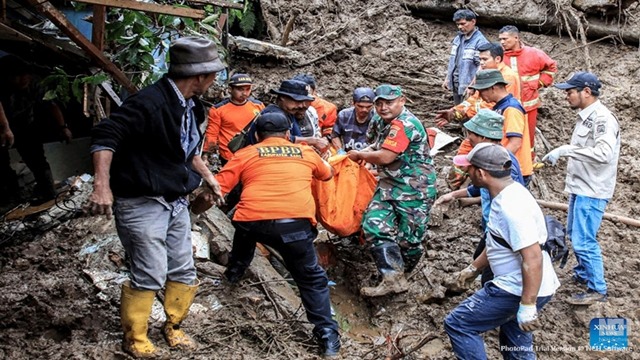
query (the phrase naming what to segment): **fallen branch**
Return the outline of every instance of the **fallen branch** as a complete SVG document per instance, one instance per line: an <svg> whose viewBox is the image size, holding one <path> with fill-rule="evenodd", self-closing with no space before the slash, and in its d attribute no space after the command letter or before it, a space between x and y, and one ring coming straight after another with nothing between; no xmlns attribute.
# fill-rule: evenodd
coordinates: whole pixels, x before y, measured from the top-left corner
<svg viewBox="0 0 640 360"><path fill-rule="evenodd" d="M397 360L403 358L416 351L423 347L429 342L437 338L438 337L434 334L429 333L425 336L420 342L406 351L401 351L397 354L386 358L385 360Z"/></svg>
<svg viewBox="0 0 640 360"><path fill-rule="evenodd" d="M596 40L594 40L585 44L582 44L569 49L556 54L556 53L551 54L550 57L555 58L556 58L560 55L561 55L572 52L573 51L592 44L608 39L614 38L618 38L620 36L611 34L603 37Z"/></svg>
<svg viewBox="0 0 640 360"><path fill-rule="evenodd" d="M293 28L294 23L299 13L295 12L293 12L295 13L291 16L286 25L283 33L281 42L281 46L286 46L288 42L289 38L289 35Z"/></svg>
<svg viewBox="0 0 640 360"><path fill-rule="evenodd" d="M308 61L296 64L296 67L303 67L309 65L310 65L327 57L339 51L345 50L347 48L345 47L339 47L317 57Z"/></svg>
<svg viewBox="0 0 640 360"><path fill-rule="evenodd" d="M546 153L554 149L553 148L550 143L543 134L541 130L537 127L536 126L534 136L536 136L537 135L542 142L546 149Z"/></svg>
<svg viewBox="0 0 640 360"><path fill-rule="evenodd" d="M615 223L621 223L632 226L640 227L640 220L635 219L623 216L613 214L605 212L603 216L604 219L609 220ZM567 204L536 199L537 203L541 206L551 210L568 211L568 206ZM466 207L471 205L480 204L480 198L478 197L476 198L462 198L458 199L459 205L461 207Z"/></svg>
<svg viewBox="0 0 640 360"><path fill-rule="evenodd" d="M621 223L632 226L640 227L640 220L635 219L623 216L613 214L605 212L603 218L611 221L615 223ZM568 205L563 203L552 202L543 200L537 200L538 204L546 208L554 210L567 211L568 209Z"/></svg>

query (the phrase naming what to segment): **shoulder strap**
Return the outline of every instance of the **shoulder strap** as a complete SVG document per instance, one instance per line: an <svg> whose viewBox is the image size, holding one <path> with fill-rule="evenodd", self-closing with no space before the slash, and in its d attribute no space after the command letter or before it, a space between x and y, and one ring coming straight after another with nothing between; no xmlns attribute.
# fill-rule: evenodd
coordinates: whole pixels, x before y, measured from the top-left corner
<svg viewBox="0 0 640 360"><path fill-rule="evenodd" d="M510 250L512 250L512 248L506 240L498 235L492 232L490 232L492 238L500 245Z"/></svg>
<svg viewBox="0 0 640 360"><path fill-rule="evenodd" d="M492 232L490 232L491 235L494 240L500 245L508 249L513 251L513 250L509 243L503 238L496 234ZM543 251L547 250L543 244L538 243L540 247Z"/></svg>
<svg viewBox="0 0 640 360"><path fill-rule="evenodd" d="M252 120L245 126L241 132L241 133L246 134L249 130L254 121L256 120L259 115L260 117L260 113L257 113Z"/></svg>

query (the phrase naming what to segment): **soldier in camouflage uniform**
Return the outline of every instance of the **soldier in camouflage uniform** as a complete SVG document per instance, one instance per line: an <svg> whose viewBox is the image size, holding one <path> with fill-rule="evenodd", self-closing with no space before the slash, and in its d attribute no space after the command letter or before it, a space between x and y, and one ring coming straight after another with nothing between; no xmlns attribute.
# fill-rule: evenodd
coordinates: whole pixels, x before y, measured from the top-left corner
<svg viewBox="0 0 640 360"><path fill-rule="evenodd" d="M406 100L399 86L384 84L376 88L374 102L377 114L373 118L369 133L373 141L371 146L360 151L352 150L348 153L350 158L355 161L365 161L377 166L379 177L379 183L372 200L363 218L362 225L366 240L372 244L372 253L377 267L382 277L382 282L377 287L366 287L361 289L361 295L370 297L403 292L409 288L403 272L412 270L422 256L430 209L436 195L435 185L436 175L429 152L428 135L420 121L404 107Z"/></svg>

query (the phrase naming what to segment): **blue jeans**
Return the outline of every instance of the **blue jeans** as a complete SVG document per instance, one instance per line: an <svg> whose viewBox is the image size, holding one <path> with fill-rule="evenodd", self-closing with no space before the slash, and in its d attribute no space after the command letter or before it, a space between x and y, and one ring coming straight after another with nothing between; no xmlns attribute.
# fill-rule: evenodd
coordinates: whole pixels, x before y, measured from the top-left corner
<svg viewBox="0 0 640 360"><path fill-rule="evenodd" d="M192 285L196 278L196 269L193 262L191 235L191 226L188 208L184 208L179 212L173 215L173 206L161 199L142 197L135 198L116 198L114 205L114 211L118 235L130 260L131 284L133 288L156 291L161 289L167 280Z"/></svg>
<svg viewBox="0 0 640 360"><path fill-rule="evenodd" d="M586 281L588 288L602 294L607 294L607 285L604 276L604 271L603 260L600 246L596 238L597 233L601 224L608 199L598 199L574 194L570 194L567 222L567 230L578 264L574 269L575 275L579 280Z"/></svg>
<svg viewBox="0 0 640 360"><path fill-rule="evenodd" d="M465 300L446 317L444 323L446 331L451 341L454 353L458 359L471 360L483 360L487 358L481 333L500 327L499 338L500 350L504 359L536 359L533 349L533 333L523 331L519 328L516 317L521 297L509 293L499 288L491 282L487 282L484 287ZM550 300L551 296L537 297L537 306L538 312Z"/></svg>

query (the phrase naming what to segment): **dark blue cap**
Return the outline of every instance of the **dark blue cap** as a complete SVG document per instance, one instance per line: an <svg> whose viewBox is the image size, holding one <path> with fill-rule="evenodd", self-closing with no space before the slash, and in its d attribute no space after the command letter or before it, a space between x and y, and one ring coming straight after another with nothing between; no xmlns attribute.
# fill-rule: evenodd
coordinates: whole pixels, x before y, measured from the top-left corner
<svg viewBox="0 0 640 360"><path fill-rule="evenodd" d="M360 102L364 102L373 103L374 101L375 95L374 91L370 88L366 87L358 87L360 88L356 88L353 92L353 102L355 103Z"/></svg>
<svg viewBox="0 0 640 360"><path fill-rule="evenodd" d="M291 125L289 119L283 113L277 112L269 112L271 113L261 114L256 120L256 128L257 132L268 132L266 133L283 132L289 130Z"/></svg>
<svg viewBox="0 0 640 360"><path fill-rule="evenodd" d="M570 76L570 77L566 82L562 83L555 84L554 87L565 90L575 88L582 88L589 87L593 91L597 91L601 88L602 84L598 79L596 75L588 72L576 72Z"/></svg>

